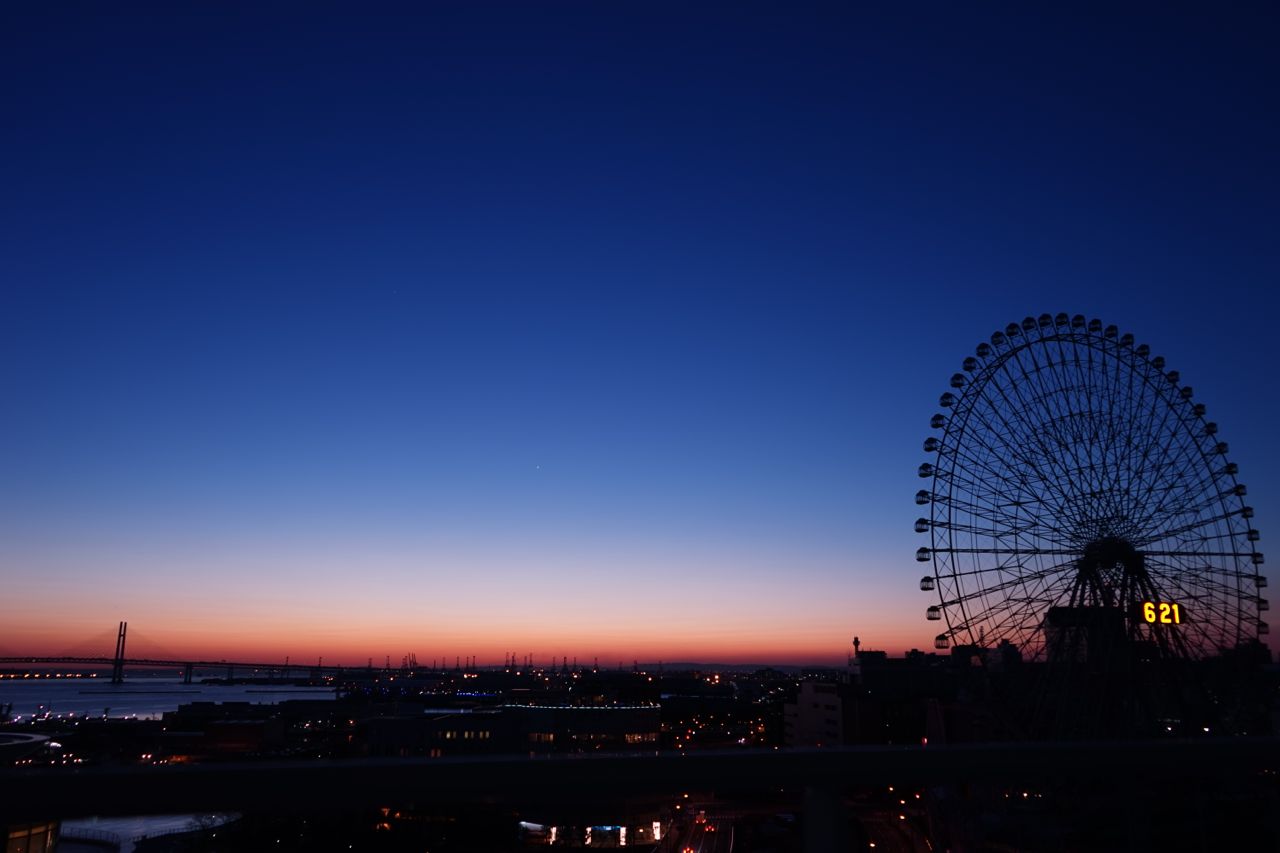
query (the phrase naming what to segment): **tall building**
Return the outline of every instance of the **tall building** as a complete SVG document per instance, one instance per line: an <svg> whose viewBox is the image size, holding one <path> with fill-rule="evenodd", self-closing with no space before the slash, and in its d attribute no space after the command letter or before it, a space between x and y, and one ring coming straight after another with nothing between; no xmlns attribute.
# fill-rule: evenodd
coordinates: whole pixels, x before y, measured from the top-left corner
<svg viewBox="0 0 1280 853"><path fill-rule="evenodd" d="M812 681L802 681L795 703L784 704L784 743L790 747L805 747L841 745L844 739L843 702L837 684Z"/></svg>

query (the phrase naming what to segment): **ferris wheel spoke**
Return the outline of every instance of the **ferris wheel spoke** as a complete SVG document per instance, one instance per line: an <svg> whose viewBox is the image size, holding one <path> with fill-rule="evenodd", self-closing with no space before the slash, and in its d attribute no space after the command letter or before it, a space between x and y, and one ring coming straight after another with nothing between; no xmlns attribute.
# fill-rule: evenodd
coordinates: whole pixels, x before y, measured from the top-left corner
<svg viewBox="0 0 1280 853"><path fill-rule="evenodd" d="M1104 496L1108 494L1098 453L1101 443L1098 395L1095 385L1090 381L1096 369L1093 342L1086 339L1075 351L1073 360L1077 379L1070 384L1063 407L1071 409L1066 415L1068 420L1060 422L1071 430L1064 439L1070 442L1080 459L1076 464L1076 470L1081 481L1074 485L1075 504L1083 508L1076 525L1083 528L1085 520L1109 516L1114 513L1104 502ZM1085 508L1086 503L1093 505Z"/></svg>
<svg viewBox="0 0 1280 853"><path fill-rule="evenodd" d="M1025 501L1017 501L1006 504L995 503L995 498L987 505L946 495L938 495L933 498L934 503L946 506L948 509L956 511L997 524L1001 523L1020 524L1028 519L1027 508L1044 504L1038 498ZM1006 506L1013 509L1005 509Z"/></svg>
<svg viewBox="0 0 1280 853"><path fill-rule="evenodd" d="M1117 350L1116 368L1117 372L1116 383L1124 389L1120 393L1120 420L1126 427L1123 459L1127 464L1120 465L1115 472L1124 509L1132 518L1135 509L1133 492L1135 475L1133 457L1139 443L1133 440L1142 409L1145 396L1145 384L1137 366L1138 360L1130 348ZM1126 368L1121 374L1120 367L1122 360Z"/></svg>
<svg viewBox="0 0 1280 853"><path fill-rule="evenodd" d="M1190 542L1199 542L1206 543L1217 542L1225 540L1230 540L1234 541L1239 535L1238 531L1226 530L1219 529L1215 533L1204 533L1198 536L1194 537L1183 536L1181 541ZM1247 556L1251 551L1239 552L1243 556ZM1221 518L1216 521L1223 521Z"/></svg>
<svg viewBox="0 0 1280 853"><path fill-rule="evenodd" d="M1182 504L1194 502L1212 483L1198 472L1204 465L1202 448L1188 441L1172 444L1165 454L1163 464L1153 466L1149 482L1144 482L1142 495L1153 497L1157 495L1172 496ZM1167 513L1171 508L1159 503L1154 507L1144 503L1145 515L1154 522L1158 522L1157 512L1162 509ZM1177 503L1171 509L1177 509Z"/></svg>
<svg viewBox="0 0 1280 853"><path fill-rule="evenodd" d="M1075 349L1076 376L1071 376L1069 371L1072 361L1068 356L1063 338L1055 337L1054 343L1058 358L1056 362L1050 361L1054 366L1053 372L1057 392L1055 396L1054 423L1065 451L1070 454L1072 472L1083 476L1090 490L1097 491L1101 489L1102 478L1082 433L1081 410L1086 408L1080 401L1079 396L1083 388L1079 381L1079 350Z"/></svg>
<svg viewBox="0 0 1280 853"><path fill-rule="evenodd" d="M1150 572L1164 582L1162 594L1172 593L1172 597L1191 604L1183 604L1188 610L1188 620L1183 625L1191 625L1194 631L1214 649L1235 643L1227 638L1236 635L1246 616L1231 602L1239 600L1239 589L1220 582L1208 573L1189 574L1177 567L1156 561Z"/></svg>
<svg viewBox="0 0 1280 853"><path fill-rule="evenodd" d="M1135 480L1141 475L1132 456L1144 442L1134 440L1135 422L1138 418L1133 408L1141 403L1144 408L1151 409L1151 400L1146 398L1147 385L1136 385L1132 353L1124 352L1114 344L1103 348L1108 354L1111 370L1104 373L1106 399L1114 426L1110 433L1112 440L1102 450L1101 457L1108 487L1113 497L1116 517L1128 520L1130 524L1139 517L1132 503L1135 493Z"/></svg>
<svg viewBox="0 0 1280 853"><path fill-rule="evenodd" d="M1180 505L1172 508L1164 524L1154 524L1153 541L1157 542L1184 537L1191 532L1202 528L1226 526L1233 536L1248 536L1249 529L1243 518L1243 508L1237 509L1226 504L1229 497L1239 497L1233 490L1210 492L1211 483L1202 491L1203 497L1199 503Z"/></svg>
<svg viewBox="0 0 1280 853"><path fill-rule="evenodd" d="M974 577L994 573L1008 573L1016 570L1025 572L1009 579L987 589L987 591L999 591L1019 582L1028 581L1050 576L1070 568L1074 565L1074 561L1056 564L1026 572L1024 564L1014 563L984 567L954 572L945 577L956 578Z"/></svg>
<svg viewBox="0 0 1280 853"><path fill-rule="evenodd" d="M1234 573L1228 573L1215 567L1209 566L1198 568L1184 565L1179 566L1155 560L1153 568L1149 569L1150 573L1162 577L1171 582L1176 584L1184 591L1199 588L1216 591L1225 595L1234 595L1239 592L1241 585L1239 576ZM1237 581L1231 584L1228 580Z"/></svg>
<svg viewBox="0 0 1280 853"><path fill-rule="evenodd" d="M1142 374L1134 402L1135 410L1131 413L1133 434L1141 439L1130 443L1129 463L1127 467L1126 497L1127 511L1135 518L1142 518L1148 515L1145 498L1152 490L1152 475L1153 453L1163 453L1165 443L1158 438L1164 435L1170 410L1161 396L1159 387L1147 376L1144 367L1135 366Z"/></svg>
<svg viewBox="0 0 1280 853"><path fill-rule="evenodd" d="M1119 467L1114 461L1116 425L1114 400L1105 383L1109 376L1104 352L1095 341L1089 341L1084 351L1085 366L1083 386L1086 400L1085 407L1094 426L1095 432L1086 447L1090 460L1090 472L1094 475L1093 486L1096 493L1105 496L1102 500L1105 510L1097 515L1101 519L1115 519L1122 515L1115 504L1117 489L1115 478Z"/></svg>
<svg viewBox="0 0 1280 853"><path fill-rule="evenodd" d="M970 450L964 449L946 450L947 458L956 462L969 463L964 469L957 465L942 470L951 482L958 484L969 492L980 492L991 487L994 481L1015 488L1025 488L1023 478L1016 477L1009 472L996 467L997 460L991 457L980 457ZM973 476L968 474L970 468L978 469ZM980 478L974 475L984 472L989 476Z"/></svg>
<svg viewBox="0 0 1280 853"><path fill-rule="evenodd" d="M964 599L953 602L947 610L949 614L958 609L962 618L956 622L956 627L975 627L986 624L994 639L1000 639L1000 632L993 630L1000 625L996 616L1009 608L1024 610L1039 605L1041 610L1036 612L1047 612L1047 608L1062 600L1070 584L1070 577L1049 577L1029 590L1018 591L1019 585L1010 586L1006 595L989 599L983 594L975 594ZM1041 617L1033 613L1028 617L1038 623Z"/></svg>
<svg viewBox="0 0 1280 853"><path fill-rule="evenodd" d="M1188 501L1170 505L1160 505L1157 512L1152 515L1152 537L1165 538L1207 523L1212 523L1222 518L1229 518L1237 514L1234 510L1222 506L1223 502L1223 495L1215 493L1203 495L1200 500L1193 503Z"/></svg>
<svg viewBox="0 0 1280 853"><path fill-rule="evenodd" d="M1016 630L1023 637L1035 634L1040 628L1043 613L1055 604L1063 600L1071 582L1070 576L1063 574L1034 593L1020 596L1007 596L1001 599L997 603L969 616L956 630L967 630L970 634L982 629L995 640L1008 638L1009 633Z"/></svg>
<svg viewBox="0 0 1280 853"><path fill-rule="evenodd" d="M1175 483L1164 484L1158 489L1152 489L1150 496L1158 501L1147 516L1154 522L1166 521L1190 514L1201 514L1210 509L1223 503L1224 499L1233 495L1232 489L1222 491L1215 482L1201 480L1192 488L1179 489Z"/></svg>
<svg viewBox="0 0 1280 853"><path fill-rule="evenodd" d="M1233 531L1223 532L1192 537L1194 532L1229 520L1231 516L1217 516L1205 519L1197 519L1192 522L1181 527L1161 532L1157 537L1147 541L1141 541L1134 543L1145 549L1159 549L1165 543L1173 543L1193 541L1207 541L1217 539L1233 539L1238 537L1240 533Z"/></svg>
<svg viewBox="0 0 1280 853"><path fill-rule="evenodd" d="M985 611L991 607L987 602L987 597L995 597L1007 591L1020 588L1023 593L1018 600L1029 599L1039 600L1044 598L1048 589L1057 587L1070 581L1069 564L1058 564L1033 572L1017 575L975 590L967 595L950 602L943 602L942 607L959 606L964 614L966 622L972 622L980 617L981 613L971 614L969 606L970 602L980 602Z"/></svg>
<svg viewBox="0 0 1280 853"><path fill-rule="evenodd" d="M1108 398L1110 410L1118 414L1113 420L1117 427L1111 431L1112 444L1105 450L1109 463L1110 482L1117 502L1117 514L1125 514L1124 508L1120 506L1130 489L1131 465L1128 458L1132 452L1135 444L1132 438L1132 412L1128 409L1133 400L1133 371L1122 350L1113 342L1106 342L1104 349L1110 359Z"/></svg>
<svg viewBox="0 0 1280 853"><path fill-rule="evenodd" d="M966 495L975 499L970 500L952 495L942 494L934 496L934 502L979 516L1004 519L1018 519L1019 515L1033 509L1043 509L1046 502L1035 496L1031 496L1024 500L1019 499L1009 500L995 492L988 492L986 496L988 503L984 505L978 502L982 495Z"/></svg>
<svg viewBox="0 0 1280 853"><path fill-rule="evenodd" d="M1143 450L1142 462L1134 467L1136 486L1131 492L1134 502L1133 510L1137 517L1152 519L1154 508L1144 499L1157 494L1187 489L1186 474L1194 462L1189 450L1190 438L1181 418L1175 415L1174 402L1166 396L1168 392L1156 388L1154 402L1161 415L1159 422ZM1168 384L1166 378L1161 374L1155 381ZM1159 453L1158 459L1153 460L1152 453Z"/></svg>
<svg viewBox="0 0 1280 853"><path fill-rule="evenodd" d="M1176 583L1183 589L1200 589L1235 594L1241 587L1246 575L1237 569L1227 569L1223 563L1216 564L1192 559L1171 559L1159 556L1146 559L1149 572L1166 578Z"/></svg>
<svg viewBox="0 0 1280 853"><path fill-rule="evenodd" d="M1036 633L1042 627L1039 613L1045 612L1061 598L1057 595L1048 594L1027 597L1008 596L997 604L978 613L956 628L957 631L966 631L973 635L980 631L986 634L988 640L1010 639L1010 635L1016 632L1019 646L1025 645L1026 638Z"/></svg>
<svg viewBox="0 0 1280 853"><path fill-rule="evenodd" d="M978 443L974 446L966 444L962 445L957 442L955 446L944 445L944 450L959 461L967 462L978 469L978 473L983 472L1001 483L1030 491L1030 485L1023 469L1009 470L1007 455L999 452L1000 449L985 443ZM975 485L981 484L986 485L985 478L979 481L976 477L967 481ZM951 470L965 470L956 466ZM983 423L978 425L985 428L987 424Z"/></svg>
<svg viewBox="0 0 1280 853"><path fill-rule="evenodd" d="M1030 492L1030 484L1024 479L1015 479L992 466L988 460L978 458L966 451L954 451L957 461L971 463L963 469L957 465L948 470L968 470L973 467L986 472L991 476L981 481L966 475L958 477L950 476L950 481L960 486L964 493L973 494L978 493L980 489L989 485L992 479L1020 493L1024 491ZM1046 503L1044 496L1036 495L1031 499L1038 503ZM1044 519L1053 517L1050 515L1041 515L1042 526ZM1008 520L1012 517L1005 515L1003 519Z"/></svg>
<svg viewBox="0 0 1280 853"><path fill-rule="evenodd" d="M1065 556L1076 555L1080 553L1078 549L1058 548L1032 548L1028 549L1010 548L953 547L940 547L931 549L936 552L943 552L953 554L973 554L1043 556Z"/></svg>
<svg viewBox="0 0 1280 853"><path fill-rule="evenodd" d="M1026 509L1026 505L1035 506L1040 501L1028 501L1021 508L1021 513L986 510L969 501L943 500L949 511L944 518L935 520L932 525L936 528L992 538L1005 538L1042 540L1064 545L1068 544L1066 531L1046 524L1042 515L1034 515Z"/></svg>
<svg viewBox="0 0 1280 853"><path fill-rule="evenodd" d="M1250 559L1253 552L1249 550L1223 551L1199 550L1177 550L1145 549L1141 552L1148 557L1187 557L1191 558L1228 557L1244 560Z"/></svg>
<svg viewBox="0 0 1280 853"><path fill-rule="evenodd" d="M1034 459L1028 458L1024 451L1019 450L1015 442L1005 439L1000 448L991 448L991 455L1007 466L1014 467L1017 472L1016 482L1023 491L1034 494L1053 508L1047 517L1060 518L1069 516L1063 495L1053 495L1052 483L1040 472ZM992 435L1013 435L1014 431L1002 413L997 408L996 413L1003 429L997 427L981 413L977 413L979 426ZM1007 482L1013 479L1007 476L1001 477Z"/></svg>
<svg viewBox="0 0 1280 853"><path fill-rule="evenodd" d="M1069 498L1064 490L1061 480L1050 472L1042 470L1046 465L1040 463L1026 452L1015 445L1010 445L1009 450L1013 451L1016 460L1035 474L1035 481L1043 485L1046 498L1051 495L1059 517L1072 515ZM1051 466L1054 455L1043 445L1043 439L1025 435L1011 424L1006 416L1006 412L1024 412L1025 401L1020 396L1017 402L1011 400L1008 392L1002 383L990 383L988 387L994 386L1004 407L993 406L992 409L1009 434L1032 439L1032 442ZM1017 382L1011 382L1012 387L1018 388Z"/></svg>
<svg viewBox="0 0 1280 853"><path fill-rule="evenodd" d="M974 539L1021 542L1028 540L1048 541L1057 546L1067 546L1066 542L1047 536L1033 524L1011 525L1005 528L1001 528L954 522L941 522L936 525L937 529L949 531L954 534L968 535Z"/></svg>

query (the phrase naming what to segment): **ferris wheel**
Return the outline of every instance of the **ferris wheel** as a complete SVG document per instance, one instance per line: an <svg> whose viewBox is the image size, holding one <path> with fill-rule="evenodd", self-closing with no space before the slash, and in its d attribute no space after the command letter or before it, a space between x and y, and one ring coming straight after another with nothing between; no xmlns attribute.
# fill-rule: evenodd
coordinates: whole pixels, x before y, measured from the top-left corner
<svg viewBox="0 0 1280 853"><path fill-rule="evenodd" d="M934 646L943 650L957 644L1013 646L1024 661L1050 660L1058 653L1081 654L1079 643L1096 642L1099 632L1160 658L1201 659L1255 641L1268 630L1258 538L1236 464L1227 460L1228 446L1180 376L1134 337L1098 320L1061 313L1015 322L976 347L941 398L923 449L932 456L917 472L930 486L916 493L916 503L929 509L914 525L930 542L916 552L917 561L932 565L919 586L938 595L926 617L941 624Z"/></svg>

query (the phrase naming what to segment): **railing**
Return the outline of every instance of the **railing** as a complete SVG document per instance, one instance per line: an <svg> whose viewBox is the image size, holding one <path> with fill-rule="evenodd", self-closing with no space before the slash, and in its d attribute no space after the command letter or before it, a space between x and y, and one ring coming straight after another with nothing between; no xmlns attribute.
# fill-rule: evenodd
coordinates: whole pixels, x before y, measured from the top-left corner
<svg viewBox="0 0 1280 853"><path fill-rule="evenodd" d="M818 788L900 781L905 784L1048 782L1073 781L1097 786L1120 785L1130 791L1171 785L1214 786L1222 781L1280 777L1280 738L1206 738L1197 740L974 744L933 747L860 747L820 750L749 750L684 754L658 753L551 757L492 756L433 759L359 759L347 761L278 761L155 767L111 766L78 768L71 774L59 768L0 769L0 821L136 813L140 801L157 813L241 812L251 810L306 812L380 806L411 800L466 802L518 801L537 796L559 802L691 790L763 790Z"/></svg>
<svg viewBox="0 0 1280 853"><path fill-rule="evenodd" d="M159 831L139 834L130 838L130 842L135 844L142 841L205 831L215 829L238 820L240 816L236 814L209 815L210 820L202 820L198 817L193 817L186 826L164 829Z"/></svg>
<svg viewBox="0 0 1280 853"><path fill-rule="evenodd" d="M63 841L72 841L113 848L118 851L123 845L123 839L117 834L101 830L87 828L73 827L64 827L59 831L59 839Z"/></svg>

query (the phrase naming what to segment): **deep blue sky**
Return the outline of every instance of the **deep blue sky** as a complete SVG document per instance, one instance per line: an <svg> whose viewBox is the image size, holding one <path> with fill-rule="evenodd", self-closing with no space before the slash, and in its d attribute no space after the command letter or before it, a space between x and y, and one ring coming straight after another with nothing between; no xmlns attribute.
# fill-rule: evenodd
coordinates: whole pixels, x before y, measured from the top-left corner
<svg viewBox="0 0 1280 853"><path fill-rule="evenodd" d="M660 653L659 635L696 652L795 650L839 657L853 632L892 650L928 643L911 530L921 440L948 377L989 332L1030 313L1078 311L1119 325L1164 354L1221 423L1266 535L1279 508L1273 433L1280 411L1272 345L1280 266L1280 28L1274 13L1163 7L1032 10L1013 5L919 4L892 10L748 5L560 4L205 4L8 6L0 19L0 151L0 573L14 581L0 615L35 646L109 627L122 617L179 646L171 601L181 599L200 631L233 625L274 651L354 648L379 620L378 642L466 655L492 642L551 653ZM467 610L483 589L500 591L502 608ZM503 608L569 627L550 633ZM284 608L294 637L270 639ZM431 633L461 609L467 626Z"/></svg>

